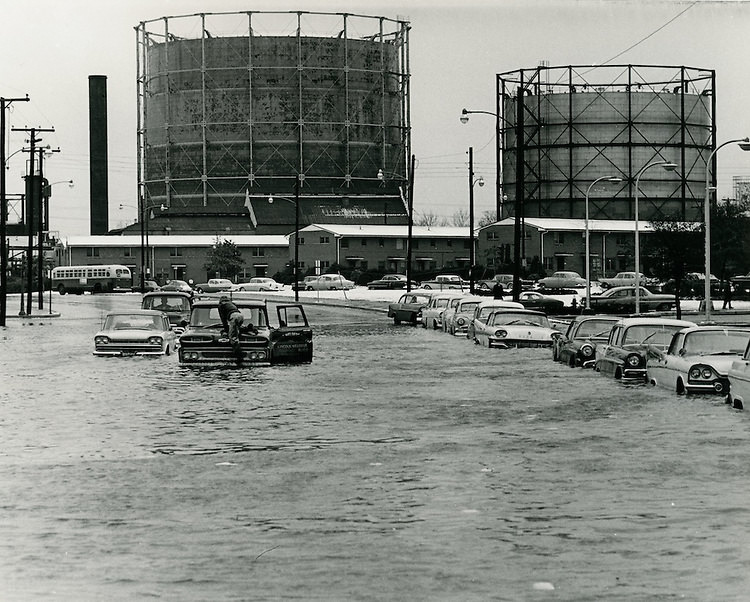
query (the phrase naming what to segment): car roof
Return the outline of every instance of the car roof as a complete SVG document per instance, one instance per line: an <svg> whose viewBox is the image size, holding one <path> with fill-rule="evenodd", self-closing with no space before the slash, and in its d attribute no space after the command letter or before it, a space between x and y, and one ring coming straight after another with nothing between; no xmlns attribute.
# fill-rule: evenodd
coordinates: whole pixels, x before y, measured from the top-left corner
<svg viewBox="0 0 750 602"><path fill-rule="evenodd" d="M493 307L513 309L526 309L523 305L517 302L513 301L508 301L497 299L488 299L484 298L480 303L479 307Z"/></svg>
<svg viewBox="0 0 750 602"><path fill-rule="evenodd" d="M491 313L501 313L506 312L519 313L533 315L539 315L547 317L545 313L540 311L533 310L522 308L509 307L507 308L500 307L495 311Z"/></svg>
<svg viewBox="0 0 750 602"><path fill-rule="evenodd" d="M121 311L117 311L108 313L106 317L115 316L137 315L148 316L164 316L163 312L158 310L154 310L134 309L135 310Z"/></svg>
<svg viewBox="0 0 750 602"><path fill-rule="evenodd" d="M151 291L143 294L143 298L152 297L170 296L173 297L183 297L189 299L191 298L191 294L184 291L171 291L167 290L165 291Z"/></svg>
<svg viewBox="0 0 750 602"><path fill-rule="evenodd" d="M674 325L678 326L681 325L685 327L695 326L695 323L689 321L665 318L658 318L630 317L620 319L619 323L625 326L629 326L638 324L655 325Z"/></svg>
<svg viewBox="0 0 750 602"><path fill-rule="evenodd" d="M718 331L727 331L746 332L750 332L750 326L728 325L694 325L696 326L686 327L678 332L687 334L693 332Z"/></svg>
<svg viewBox="0 0 750 602"><path fill-rule="evenodd" d="M233 298L232 301L237 307L265 307L266 303L262 300L242 299ZM219 302L219 298L213 297L215 298L203 298L193 302L193 308L200 307L211 307L218 306Z"/></svg>

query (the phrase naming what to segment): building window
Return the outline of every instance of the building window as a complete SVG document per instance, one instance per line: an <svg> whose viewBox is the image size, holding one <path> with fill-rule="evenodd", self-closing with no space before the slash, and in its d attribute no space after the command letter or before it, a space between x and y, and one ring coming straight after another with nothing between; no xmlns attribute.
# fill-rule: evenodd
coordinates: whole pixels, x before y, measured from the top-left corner
<svg viewBox="0 0 750 602"><path fill-rule="evenodd" d="M380 238L378 239L379 247L382 248L385 246L384 238Z"/></svg>
<svg viewBox="0 0 750 602"><path fill-rule="evenodd" d="M366 238L362 238L361 241L361 246L367 246L367 240Z"/></svg>
<svg viewBox="0 0 750 602"><path fill-rule="evenodd" d="M564 232L555 231L553 234L554 234L554 242L557 244L564 244Z"/></svg>
<svg viewBox="0 0 750 602"><path fill-rule="evenodd" d="M430 246L431 248L435 248L436 246L436 240L434 239L430 239Z"/></svg>
<svg viewBox="0 0 750 602"><path fill-rule="evenodd" d="M349 240L346 238L341 238L340 243L340 247L343 248L349 248Z"/></svg>
<svg viewBox="0 0 750 602"><path fill-rule="evenodd" d="M493 241L494 240L498 240L499 238L497 231L488 231L487 234L487 240Z"/></svg>
<svg viewBox="0 0 750 602"><path fill-rule="evenodd" d="M547 270L554 270L553 257L545 257L543 261L543 265L546 271Z"/></svg>
<svg viewBox="0 0 750 602"><path fill-rule="evenodd" d="M470 248L470 242L468 239L464 239L466 240L463 240L463 248L466 249Z"/></svg>
<svg viewBox="0 0 750 602"><path fill-rule="evenodd" d="M265 249L263 248L257 247L253 247L252 250L252 256L255 257L264 257L265 255Z"/></svg>
<svg viewBox="0 0 750 602"><path fill-rule="evenodd" d="M131 247L126 247L128 248L124 248L123 252L123 256L126 257L133 257L133 251Z"/></svg>
<svg viewBox="0 0 750 602"><path fill-rule="evenodd" d="M419 239L412 239L412 245L413 249L419 249Z"/></svg>
<svg viewBox="0 0 750 602"><path fill-rule="evenodd" d="M329 244L330 242L330 237L328 236L320 236L320 244Z"/></svg>
<svg viewBox="0 0 750 602"><path fill-rule="evenodd" d="M305 243L305 241L304 237L299 237L299 245L304 245Z"/></svg>
<svg viewBox="0 0 750 602"><path fill-rule="evenodd" d="M87 247L86 253L87 257L98 257L99 255L99 249L94 247Z"/></svg>
<svg viewBox="0 0 750 602"><path fill-rule="evenodd" d="M634 235L624 235L620 234L616 236L616 244L620 246L624 246L629 244L633 239Z"/></svg>
<svg viewBox="0 0 750 602"><path fill-rule="evenodd" d="M176 247L171 247L170 250L170 257L178 257L182 256L182 253L180 248Z"/></svg>
<svg viewBox="0 0 750 602"><path fill-rule="evenodd" d="M446 243L447 247L451 248L453 246L453 242L452 239L447 239Z"/></svg>
<svg viewBox="0 0 750 602"><path fill-rule="evenodd" d="M406 248L406 242L402 239L396 239L395 243L395 247L397 250L401 250L405 248Z"/></svg>

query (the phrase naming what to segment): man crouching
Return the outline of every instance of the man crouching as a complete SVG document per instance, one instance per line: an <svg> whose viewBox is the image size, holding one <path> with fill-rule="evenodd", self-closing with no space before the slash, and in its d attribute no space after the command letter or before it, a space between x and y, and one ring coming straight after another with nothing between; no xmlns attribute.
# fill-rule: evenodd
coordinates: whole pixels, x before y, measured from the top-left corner
<svg viewBox="0 0 750 602"><path fill-rule="evenodd" d="M220 297L218 308L223 327L228 334L230 344L237 359L242 359L247 354L241 349L240 342L240 330L244 321L244 317L237 307L228 296L224 295Z"/></svg>

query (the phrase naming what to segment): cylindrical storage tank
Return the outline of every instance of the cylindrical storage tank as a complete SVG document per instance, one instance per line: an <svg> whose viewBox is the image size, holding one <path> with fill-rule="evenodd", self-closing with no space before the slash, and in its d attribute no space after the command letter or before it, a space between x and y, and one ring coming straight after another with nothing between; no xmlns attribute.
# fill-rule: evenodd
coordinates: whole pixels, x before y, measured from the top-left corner
<svg viewBox="0 0 750 602"><path fill-rule="evenodd" d="M268 204L268 195L300 198L301 224L344 214L383 223L384 203L392 223L407 223L399 188L404 186L410 150L408 79L408 23L380 17L302 12L244 12L167 17L138 26L139 92L139 149L141 190L148 206L166 206L169 216L210 214L243 215L249 211L257 222L289 221L294 212L282 203Z"/></svg>
<svg viewBox="0 0 750 602"><path fill-rule="evenodd" d="M517 198L524 217L584 218L588 191L590 219L633 219L635 215L636 181L638 181L638 210L640 219L647 220L668 216L689 220L701 220L705 187L706 163L714 147L714 71L681 67L626 65L602 67L540 67L534 70L509 72L498 76L498 110L502 116L501 140L503 191L507 198L503 208L503 216L514 215ZM601 183L590 189L590 185L600 177L621 177L622 183ZM662 168L658 162L672 162L678 167L670 172ZM518 171L519 158L524 170ZM524 133L519 145L519 130Z"/></svg>

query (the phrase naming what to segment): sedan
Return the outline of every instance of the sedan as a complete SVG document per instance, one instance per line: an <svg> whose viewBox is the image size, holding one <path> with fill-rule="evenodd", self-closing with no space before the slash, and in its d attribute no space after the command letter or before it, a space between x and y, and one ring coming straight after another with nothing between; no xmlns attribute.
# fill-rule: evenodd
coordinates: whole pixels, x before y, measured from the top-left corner
<svg viewBox="0 0 750 602"><path fill-rule="evenodd" d="M406 288L408 279L405 275L397 274L388 274L377 280L372 281L366 284L369 290L380 289L402 289ZM413 281L410 281L411 288L416 288L417 283Z"/></svg>
<svg viewBox="0 0 750 602"><path fill-rule="evenodd" d="M338 274L324 274L313 280L311 280L305 284L305 290L311 291L314 290L348 290L354 288L355 284L353 281L349 280Z"/></svg>
<svg viewBox="0 0 750 602"><path fill-rule="evenodd" d="M422 326L425 328L431 328L434 330L442 329L443 317L444 312L452 305L455 307L459 299L465 294L457 291L443 291L432 295L428 305L422 311Z"/></svg>
<svg viewBox="0 0 750 602"><path fill-rule="evenodd" d="M280 291L284 289L284 285L275 281L274 279L265 277L254 277L246 282L233 285L230 290L233 292L256 291L266 292L273 291Z"/></svg>
<svg viewBox="0 0 750 602"><path fill-rule="evenodd" d="M172 331L167 315L160 311L152 310L134 310L126 312L114 312L107 315L103 327L94 337L94 355L101 356L165 355L170 355L176 348L176 334Z"/></svg>
<svg viewBox="0 0 750 602"><path fill-rule="evenodd" d="M728 371L729 390L726 401L731 404L737 409L743 409L746 401L750 400L750 346L749 344L740 358L733 361Z"/></svg>
<svg viewBox="0 0 750 602"><path fill-rule="evenodd" d="M553 275L538 280L537 283L540 288L553 289L564 289L586 287L586 280L580 276L577 272L569 271L559 271L552 274Z"/></svg>
<svg viewBox="0 0 750 602"><path fill-rule="evenodd" d="M571 367L593 367L597 346L607 342L612 327L620 320L616 317L589 315L583 315L575 318L569 325L567 330L563 336L555 341L553 348L553 360L558 361Z"/></svg>
<svg viewBox="0 0 750 602"><path fill-rule="evenodd" d="M597 346L596 353L595 370L618 380L634 380L645 382L647 375L646 362L647 354L666 350L670 344L675 333L684 328L696 326L693 322L663 318L650 318L635 317L621 319L613 326L606 344Z"/></svg>
<svg viewBox="0 0 750 602"><path fill-rule="evenodd" d="M622 286L607 289L603 293L591 296L589 306L598 313L635 313L635 286ZM639 287L639 297L638 302L640 311L669 311L675 304L674 296L670 295L653 293L644 287ZM584 297L582 304L587 301Z"/></svg>
<svg viewBox="0 0 750 602"><path fill-rule="evenodd" d="M540 312L529 310L502 309L492 312L485 323L475 324L475 342L483 346L500 348L523 347L551 347L555 339L562 334L551 326L546 315Z"/></svg>
<svg viewBox="0 0 750 602"><path fill-rule="evenodd" d="M231 280L222 278L215 278L213 279L209 279L208 282L195 285L195 290L199 293L210 293L230 291L234 284Z"/></svg>
<svg viewBox="0 0 750 602"><path fill-rule="evenodd" d="M388 311L388 317L393 319L394 324L398 325L402 322L408 322L415 325L422 320L422 311L428 304L430 300L430 295L422 292L415 293L411 292L403 295L399 298L398 302L389 304Z"/></svg>
<svg viewBox="0 0 750 602"><path fill-rule="evenodd" d="M171 280L159 289L165 291L175 291L186 292L192 294L194 289L186 282L181 280Z"/></svg>
<svg viewBox="0 0 750 602"><path fill-rule="evenodd" d="M559 314L564 313L565 304L562 300L534 291L525 291L520 293L519 298L519 302L526 308L544 312L549 315Z"/></svg>
<svg viewBox="0 0 750 602"><path fill-rule="evenodd" d="M648 381L653 385L664 387L679 394L692 393L713 393L726 395L730 388L728 373L733 362L741 358L750 342L750 329L741 327L697 326L679 331L673 335L669 348L664 352L650 354L647 363L647 371Z"/></svg>

